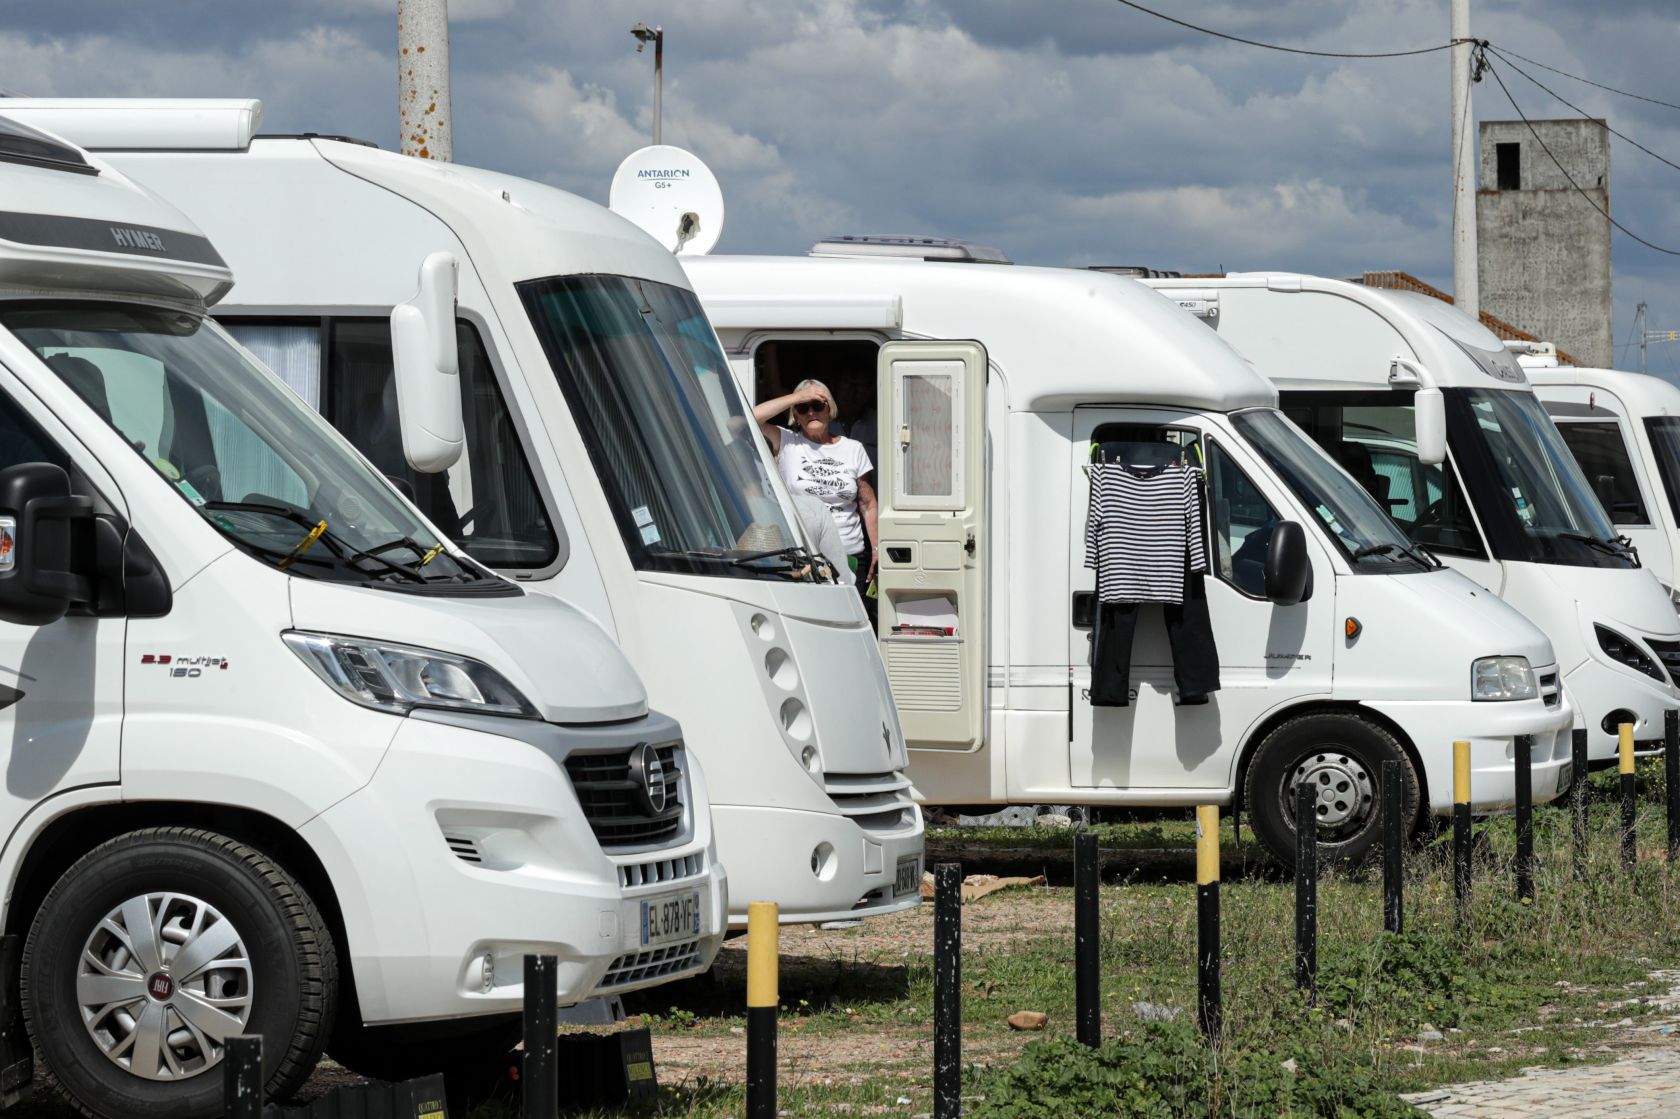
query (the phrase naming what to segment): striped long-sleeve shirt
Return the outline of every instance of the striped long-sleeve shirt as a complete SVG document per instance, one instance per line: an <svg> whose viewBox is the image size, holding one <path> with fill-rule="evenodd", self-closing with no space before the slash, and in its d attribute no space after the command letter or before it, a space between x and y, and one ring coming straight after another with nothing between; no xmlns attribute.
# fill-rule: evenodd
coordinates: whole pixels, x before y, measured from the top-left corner
<svg viewBox="0 0 1680 1119"><path fill-rule="evenodd" d="M1093 464L1090 471L1090 502L1087 522L1085 566L1096 570L1099 601L1183 602L1185 571L1204 572L1208 569L1200 496L1191 471L1179 463L1137 470L1118 463Z"/></svg>

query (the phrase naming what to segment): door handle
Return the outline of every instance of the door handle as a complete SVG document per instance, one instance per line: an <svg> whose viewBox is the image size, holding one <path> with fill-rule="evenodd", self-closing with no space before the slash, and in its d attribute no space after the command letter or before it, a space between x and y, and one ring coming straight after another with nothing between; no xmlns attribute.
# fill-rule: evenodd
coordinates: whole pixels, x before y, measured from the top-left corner
<svg viewBox="0 0 1680 1119"><path fill-rule="evenodd" d="M889 561L895 564L910 564L912 557L912 548L905 546L889 546L886 550Z"/></svg>
<svg viewBox="0 0 1680 1119"><path fill-rule="evenodd" d="M1096 592L1092 591L1073 592L1072 599L1071 620L1073 628L1087 630L1093 629L1094 621Z"/></svg>

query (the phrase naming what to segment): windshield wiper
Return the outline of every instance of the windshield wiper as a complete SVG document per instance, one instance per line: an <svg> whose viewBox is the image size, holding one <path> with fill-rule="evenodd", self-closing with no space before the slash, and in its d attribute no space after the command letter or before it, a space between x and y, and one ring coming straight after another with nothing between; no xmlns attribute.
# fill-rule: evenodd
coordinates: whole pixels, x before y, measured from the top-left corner
<svg viewBox="0 0 1680 1119"><path fill-rule="evenodd" d="M1569 539L1583 543L1607 554L1623 558L1631 558L1636 554L1630 545L1618 539L1608 540L1574 532L1564 532L1558 534L1560 538Z"/></svg>
<svg viewBox="0 0 1680 1119"><path fill-rule="evenodd" d="M814 583L818 560L803 544L795 544L780 549L763 551L736 558L730 561L732 566L745 566L754 562L774 558L781 558L792 562L783 566L762 569L780 574L795 573L808 570Z"/></svg>
<svg viewBox="0 0 1680 1119"><path fill-rule="evenodd" d="M413 581L424 583L429 581L418 570L357 548L326 529L322 529L319 535L342 563L354 569L353 559L365 559L392 573ZM200 508L212 512L248 512L279 517L306 528L313 534L325 521L281 505L258 502L210 501ZM291 563L303 561L305 557L296 548L285 554L282 570ZM277 551L242 539L242 542L258 550L272 553Z"/></svg>
<svg viewBox="0 0 1680 1119"><path fill-rule="evenodd" d="M1378 542L1361 546L1353 554L1353 558L1357 560L1372 556L1386 555L1397 551L1407 556L1426 568L1436 568L1442 566L1441 562L1432 555L1415 546L1403 544L1397 545L1391 542Z"/></svg>

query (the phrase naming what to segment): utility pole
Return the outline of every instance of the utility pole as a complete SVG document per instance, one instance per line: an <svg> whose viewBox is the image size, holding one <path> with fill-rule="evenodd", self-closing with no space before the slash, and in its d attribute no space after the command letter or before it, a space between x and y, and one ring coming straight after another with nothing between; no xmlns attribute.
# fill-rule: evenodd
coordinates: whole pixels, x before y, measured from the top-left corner
<svg viewBox="0 0 1680 1119"><path fill-rule="evenodd" d="M1454 44L1450 49L1453 168L1452 198L1453 292L1455 306L1478 321L1480 313L1476 228L1473 135L1470 102L1472 47L1470 40L1469 0L1451 0L1450 34Z"/></svg>
<svg viewBox="0 0 1680 1119"><path fill-rule="evenodd" d="M452 163L452 116L450 94L449 37L447 0L397 0L400 146L401 154Z"/></svg>
<svg viewBox="0 0 1680 1119"><path fill-rule="evenodd" d="M1638 340L1640 358L1638 371L1643 374L1647 373L1647 348L1649 343L1675 342L1680 341L1680 331L1672 330L1648 330L1648 311L1646 302L1639 302L1636 307L1635 327Z"/></svg>
<svg viewBox="0 0 1680 1119"><path fill-rule="evenodd" d="M637 53L641 53L649 41L654 42L654 64L655 70L652 133L652 143L657 146L661 144L663 41L663 31L661 26L650 28L643 22L638 22L631 30L631 34L638 40Z"/></svg>

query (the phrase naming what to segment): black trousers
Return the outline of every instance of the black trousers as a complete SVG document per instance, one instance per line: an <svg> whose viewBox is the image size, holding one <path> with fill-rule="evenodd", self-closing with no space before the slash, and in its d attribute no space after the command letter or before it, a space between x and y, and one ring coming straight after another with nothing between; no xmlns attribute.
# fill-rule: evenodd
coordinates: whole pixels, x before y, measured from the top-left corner
<svg viewBox="0 0 1680 1119"><path fill-rule="evenodd" d="M1128 706L1130 701L1130 673L1133 638L1142 608L1161 606L1172 656L1177 702L1181 705L1205 704L1208 694L1219 689L1219 660L1213 637L1202 575L1191 575L1186 578L1184 602L1163 604L1128 602L1097 603L1092 635L1090 700L1093 706Z"/></svg>

